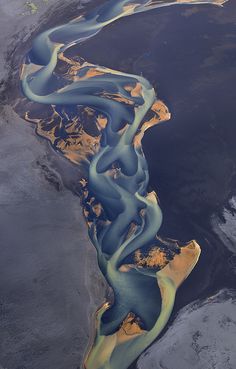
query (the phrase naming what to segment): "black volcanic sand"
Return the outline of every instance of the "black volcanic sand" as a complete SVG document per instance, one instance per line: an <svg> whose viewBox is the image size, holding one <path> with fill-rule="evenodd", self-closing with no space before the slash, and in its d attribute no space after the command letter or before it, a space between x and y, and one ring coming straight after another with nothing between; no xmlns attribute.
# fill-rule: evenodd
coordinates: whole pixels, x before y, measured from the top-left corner
<svg viewBox="0 0 236 369"><path fill-rule="evenodd" d="M142 74L155 86L159 97L165 101L173 116L170 121L148 131L143 141L143 147L149 164L150 176L150 188L155 190L159 196L164 216L163 224L160 232L162 236L186 241L195 238L202 247L202 255L196 268L178 292L174 312L175 313L183 306L198 298L203 298L224 287L234 288L235 275L229 261L231 254L211 229L210 219L213 214L221 214L229 199L235 194L236 172L236 148L234 144L236 128L234 128L236 111L235 94L236 74L236 4L233 0L221 8L206 5L192 6L176 6L152 11L120 20L104 29L97 36L83 44L68 51L67 56L80 55L88 61L131 73ZM51 26L50 22L59 23L55 16L53 19L44 23L41 31ZM73 17L65 12L63 16L65 22ZM13 60L20 54L18 49ZM28 43L23 46L23 50L27 48Z"/></svg>
<svg viewBox="0 0 236 369"><path fill-rule="evenodd" d="M195 238L203 248L200 260L194 271L178 292L174 312L196 298L203 298L224 287L235 288L235 275L229 261L231 254L213 232L210 222L212 214L221 215L230 198L235 194L236 174L235 118L236 112L235 94L236 78L236 3L232 0L222 8L208 5L196 6L177 6L161 9L122 19L104 29L94 38L81 45L70 50L67 54L71 56L78 54L91 62L136 74L142 74L155 86L159 98L163 99L172 113L172 120L148 131L143 141L143 146L149 166L150 174L150 187L158 193L165 220L159 233L163 236L185 241Z"/></svg>

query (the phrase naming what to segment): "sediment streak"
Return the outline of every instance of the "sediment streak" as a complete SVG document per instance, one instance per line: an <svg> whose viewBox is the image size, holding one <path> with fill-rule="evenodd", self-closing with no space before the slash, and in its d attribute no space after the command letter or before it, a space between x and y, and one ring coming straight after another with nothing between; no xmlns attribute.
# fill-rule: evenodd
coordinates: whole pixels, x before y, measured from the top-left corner
<svg viewBox="0 0 236 369"><path fill-rule="evenodd" d="M200 248L196 242L192 241L182 247L175 243L161 242L157 235L163 218L156 194L147 192L149 178L147 163L142 150L141 141L145 130L156 124L170 119L170 113L164 103L157 99L155 91L148 81L142 77L120 72L86 62L80 58L70 59L66 57L66 50L94 36L104 27L118 19L137 13L166 6L182 4L208 4L223 5L224 1L218 0L161 1L141 0L136 1L124 0L110 0L87 15L79 17L64 25L55 27L40 34L35 40L22 68L21 83L24 95L32 101L51 106L52 112L50 119L37 118L32 119L37 125L37 133L50 140L54 148L74 163L79 164L87 159L88 165L87 177L81 182L83 191L82 202L91 240L96 248L100 269L113 291L113 301L107 302L97 311L96 324L96 337L85 361L85 367L89 369L126 369L159 334L167 323L173 307L176 290L193 269L200 255ZM81 111L77 115L74 108L79 106L84 108L83 114L92 115L95 127L95 133L88 133ZM67 66L66 73L60 75L57 70L59 62ZM29 119L30 112L25 117Z"/></svg>

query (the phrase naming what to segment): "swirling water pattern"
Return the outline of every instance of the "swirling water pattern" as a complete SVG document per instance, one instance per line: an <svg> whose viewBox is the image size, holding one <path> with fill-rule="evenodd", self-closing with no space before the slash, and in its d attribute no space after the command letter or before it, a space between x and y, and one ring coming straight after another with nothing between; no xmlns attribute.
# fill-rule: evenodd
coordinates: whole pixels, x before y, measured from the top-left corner
<svg viewBox="0 0 236 369"><path fill-rule="evenodd" d="M115 71L79 60L69 60L65 55L67 49L96 35L102 28L120 18L151 9L178 4L198 4L209 3L221 5L226 1L216 0L174 0L170 1L140 0L136 2L128 0L111 0L87 15L78 17L67 24L45 31L36 38L22 68L21 81L23 93L31 101L52 106L53 114L49 121L34 119L38 125L37 132L51 141L53 147L77 165L85 156L89 162L87 178L82 181L83 193L82 202L91 240L96 248L99 266L113 292L113 301L105 303L97 313L96 322L96 335L91 349L85 361L86 369L125 369L150 345L166 325L172 310L177 288L189 274L197 262L200 254L200 248L194 240L181 248L176 244L171 243L164 246L156 236L161 225L162 215L156 194L147 192L148 182L148 169L141 145L141 140L146 129L158 123L169 119L170 115L164 103L157 99L154 89L145 78ZM78 117L71 116L76 106L83 106L88 113L93 115L96 127L96 134L90 135L78 124ZM62 76L57 74L57 67L60 60L68 65L67 73Z"/></svg>

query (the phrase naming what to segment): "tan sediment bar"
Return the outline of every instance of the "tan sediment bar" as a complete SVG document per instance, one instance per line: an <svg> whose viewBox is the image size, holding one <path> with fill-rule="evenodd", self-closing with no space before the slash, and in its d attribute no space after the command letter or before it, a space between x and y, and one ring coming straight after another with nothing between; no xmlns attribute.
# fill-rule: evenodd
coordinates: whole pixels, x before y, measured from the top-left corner
<svg viewBox="0 0 236 369"><path fill-rule="evenodd" d="M169 318L173 308L176 292L178 288L189 275L197 263L201 252L200 246L193 240L184 247L181 248L180 254L177 254L172 261L160 271L156 273L157 282L160 289L162 301L161 312L153 328L149 331L143 330L139 324L139 319L130 313L125 319L117 332L108 336L101 335L99 331L100 320L104 312L109 308L109 304L106 304L98 311L96 325L98 329L94 344L89 353L84 364L86 369L118 369L124 367L128 367L153 341L161 332L165 326Z"/></svg>

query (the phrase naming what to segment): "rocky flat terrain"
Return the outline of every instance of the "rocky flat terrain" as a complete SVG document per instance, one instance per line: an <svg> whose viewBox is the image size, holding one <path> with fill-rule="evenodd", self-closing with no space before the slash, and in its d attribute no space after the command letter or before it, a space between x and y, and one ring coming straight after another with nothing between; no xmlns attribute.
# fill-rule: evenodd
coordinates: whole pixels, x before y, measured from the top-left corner
<svg viewBox="0 0 236 369"><path fill-rule="evenodd" d="M162 339L152 345L141 357L138 362L138 369L200 369L231 369L235 368L236 364L235 343L236 327L235 311L236 303L235 293L226 290L222 290L216 295L202 301L198 301L182 309L177 316L175 322Z"/></svg>
<svg viewBox="0 0 236 369"><path fill-rule="evenodd" d="M87 227L82 216L79 198L69 188L71 183L75 188L80 178L79 170L56 155L47 143L35 135L34 126L19 118L13 108L18 90L18 70L27 42L49 15L66 9L73 2L57 1L35 1L36 9L22 0L8 1L0 0L0 38L1 50L0 63L1 95L0 134L0 266L1 273L0 284L0 363L4 369L73 369L80 368L91 330L93 321L91 317L103 300L105 287L97 266L95 250L88 240Z"/></svg>
<svg viewBox="0 0 236 369"><path fill-rule="evenodd" d="M80 369L93 324L91 317L104 298L106 287L97 266L95 250L89 241L76 190L80 175L78 169L54 152L46 141L35 135L34 126L21 119L14 111L19 92L19 68L32 40L37 33L56 24L63 23L82 13L86 7L91 6L99 0L89 3L85 1L45 0L26 1L20 0L0 0L0 91L1 95L0 104L0 369ZM177 314L161 339L143 354L137 364L139 369L234 369L236 365L234 344L235 340L235 295L227 289L212 297L189 304L190 296L196 296L197 285L201 290L215 274L219 275L214 285L220 286L226 278L221 271L228 271L226 285L231 285L234 276L229 267L223 244L217 242L200 229L202 248L207 250L208 237L212 245L208 250L209 259L202 264L199 279L198 274L177 294L183 298L177 301L177 307L187 304ZM123 67L131 72L142 73L142 64L151 81L157 77L163 97L169 96L169 100L174 103L177 95L184 100L179 90L183 91L184 97L189 95L185 87L179 88L180 82L186 80L189 86L194 86L191 80L183 77L175 65L169 64L169 70L179 75L178 84L168 70L168 60L177 60L184 73L189 68L183 68L183 59L178 49L181 61L166 52L173 49L161 36L160 31L149 14L146 19L147 39L151 28L156 27L150 47L156 46L156 51L146 55L146 51L137 49L139 44L147 45L136 36L135 53L143 52L143 57L133 64L132 54ZM167 138L173 136L173 142L178 144L178 137L168 127L158 132L159 142L152 133L155 145L149 144L150 149L163 146L163 156L147 152L147 158L155 158L150 164L151 174L154 179L156 167L162 169L154 182L158 184L163 208L165 208L165 190L173 204L192 197L183 195L170 186L174 181L169 180L171 171L176 179L175 160L168 165L166 148L173 145ZM82 46L83 53L93 60L93 54L98 58L101 48L99 63L106 65L107 55L105 45L110 50L110 44L119 46L114 54L109 55L109 66L119 68L127 51L122 49L123 42L118 43L119 23ZM229 42L227 51L217 48L206 48L212 55L211 62L226 60L227 52L233 50ZM198 14L197 8L184 9L178 23L182 28L184 18L189 19L191 27ZM225 9L225 13L217 15L217 25L235 21L235 12ZM150 67L151 60L161 62L162 54L165 71L162 83L158 68ZM180 166L181 180L180 189L183 181L188 188L189 172ZM219 161L213 160L213 168L219 168L220 178L227 178L226 174L222 175L222 168L228 168L226 164L220 166ZM172 107L173 115L189 124L190 120ZM217 249L221 263L208 264ZM174 24L175 15L172 9L172 19L166 12L163 22ZM222 98L221 80L208 91L219 91ZM218 80L206 72L207 86ZM198 232L193 233L192 227L185 237L198 237ZM133 34L121 23L125 37ZM183 136L185 150L187 128L183 127ZM228 223L232 232L234 221L233 214ZM232 116L232 127L234 127L234 114L228 109L228 115ZM184 209L197 209L188 202ZM130 18L131 29L135 29L135 20ZM211 148L217 148L217 159L219 150L215 140ZM198 163L207 162L203 157L198 158ZM234 140L234 134L229 129L229 136ZM223 190L217 176L215 182ZM232 60L228 69L233 73ZM197 133L193 135L199 138L199 129L197 124ZM207 179L201 175L201 180L207 184ZM203 40L210 40L210 36L205 35ZM216 15L212 13L211 26ZM193 43L191 38L189 43L191 51ZM167 200L168 215L171 209ZM225 71L218 75L223 79ZM204 201L198 201L201 209ZM222 36L233 37L233 31L226 36ZM207 117L204 126L209 126ZM176 89L176 96L170 94ZM225 90L233 97L231 90ZM230 234L224 226L224 233ZM168 222L165 228L171 229ZM165 90L168 85L171 92ZM197 111L201 113L201 109L197 106ZM228 147L229 137L225 141ZM171 227L176 223L171 220ZM200 26L197 20L196 29ZM196 114L191 112L191 118ZM181 178L186 171L186 177ZM169 80L165 79L170 74Z"/></svg>

